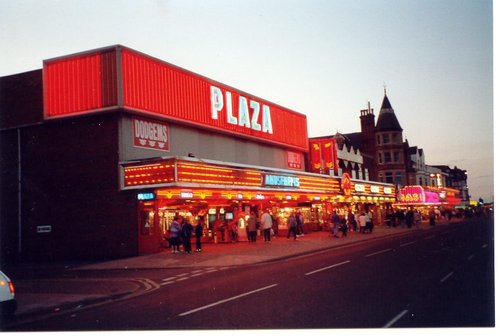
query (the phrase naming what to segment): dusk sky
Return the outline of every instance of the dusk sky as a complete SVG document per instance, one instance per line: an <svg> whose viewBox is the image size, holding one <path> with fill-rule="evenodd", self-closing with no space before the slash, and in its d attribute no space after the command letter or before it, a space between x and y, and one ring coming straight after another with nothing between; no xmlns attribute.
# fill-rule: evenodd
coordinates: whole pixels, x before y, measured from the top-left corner
<svg viewBox="0 0 500 336"><path fill-rule="evenodd" d="M491 0L289 0L144 0L140 1L54 0L0 0L0 77L41 68L42 60L106 46L121 44L307 115L309 136L360 132L359 113L370 102L377 116L383 99L384 87L410 145L424 149L426 164L457 166L468 171L468 182L472 198L493 199L493 4Z"/></svg>

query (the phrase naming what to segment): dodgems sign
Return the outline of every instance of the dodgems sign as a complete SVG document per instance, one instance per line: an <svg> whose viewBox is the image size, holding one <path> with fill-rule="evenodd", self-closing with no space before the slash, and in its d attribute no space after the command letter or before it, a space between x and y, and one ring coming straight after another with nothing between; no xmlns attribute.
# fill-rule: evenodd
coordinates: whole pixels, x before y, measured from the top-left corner
<svg viewBox="0 0 500 336"><path fill-rule="evenodd" d="M169 128L167 123L156 121L152 121L145 119L141 119L135 118L132 119L133 127L134 142L134 146L152 149L167 151L169 150L168 136L168 132Z"/></svg>

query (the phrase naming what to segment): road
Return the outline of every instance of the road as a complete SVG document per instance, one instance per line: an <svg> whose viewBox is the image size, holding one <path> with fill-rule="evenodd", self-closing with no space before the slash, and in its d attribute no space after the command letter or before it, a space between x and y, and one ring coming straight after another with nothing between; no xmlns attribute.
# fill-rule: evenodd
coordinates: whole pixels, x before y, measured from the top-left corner
<svg viewBox="0 0 500 336"><path fill-rule="evenodd" d="M494 327L494 271L493 220L482 218L451 225L439 226L430 230L413 230L407 235L366 242L358 245L342 247L277 262L242 267L174 269L144 271L141 275L156 285L154 290L145 294L51 317L12 326L12 331L77 331L122 330L247 329L351 328Z"/></svg>

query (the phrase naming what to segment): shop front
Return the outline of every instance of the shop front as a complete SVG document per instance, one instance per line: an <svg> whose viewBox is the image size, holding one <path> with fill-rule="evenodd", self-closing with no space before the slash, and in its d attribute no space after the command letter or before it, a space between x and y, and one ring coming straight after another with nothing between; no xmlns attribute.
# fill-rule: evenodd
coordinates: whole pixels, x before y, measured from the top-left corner
<svg viewBox="0 0 500 336"><path fill-rule="evenodd" d="M329 230L330 217L334 210L346 216L349 210L360 210L369 205L376 214L386 204L394 201L394 187L390 185L380 185L373 182L350 181L341 186L342 179L318 174L239 165L187 157L176 157L122 163L123 177L122 191L133 190L137 192L139 227L139 253L153 253L161 250L175 216L180 216L194 225L200 219L203 226L203 240L207 242L220 243L236 241L247 241L246 221L252 211L259 217L263 211L269 211L274 221L273 229L276 235L285 235L287 231L287 219L291 213L300 213L304 219L304 231Z"/></svg>
<svg viewBox="0 0 500 336"><path fill-rule="evenodd" d="M403 213L409 210L419 212L424 220L428 220L431 214L437 217L438 220L443 217L448 216L454 211L456 206L461 202L459 195L459 190L448 188L440 188L416 185L414 186L406 186L398 191L397 202L394 204L396 212Z"/></svg>
<svg viewBox="0 0 500 336"><path fill-rule="evenodd" d="M273 217L275 223L274 232L279 235L287 230L286 220L292 211L300 211L304 217L307 231L317 229L339 194L340 190L338 179L316 174L242 165L185 157L158 159L122 163L123 177L122 191L133 190L137 192L139 236L139 253L150 253L159 251L168 233L174 217L178 215L194 224L201 219L204 231L203 238L206 242L222 243L234 240L233 231L237 232L236 241L247 240L245 222L252 211L258 216L267 209Z"/></svg>

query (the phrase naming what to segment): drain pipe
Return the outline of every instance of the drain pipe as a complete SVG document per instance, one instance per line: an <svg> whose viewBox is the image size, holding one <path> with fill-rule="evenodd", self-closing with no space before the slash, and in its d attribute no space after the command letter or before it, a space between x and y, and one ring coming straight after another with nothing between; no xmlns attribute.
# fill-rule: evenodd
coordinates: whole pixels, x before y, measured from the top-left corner
<svg viewBox="0 0 500 336"><path fill-rule="evenodd" d="M18 259L21 259L22 251L22 188L22 174L21 176L22 171L21 144L21 128L18 128L17 131L18 163Z"/></svg>

